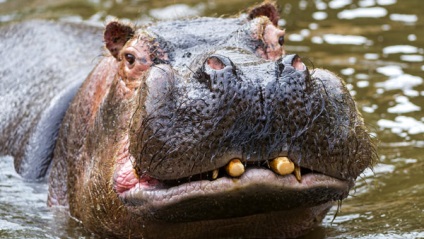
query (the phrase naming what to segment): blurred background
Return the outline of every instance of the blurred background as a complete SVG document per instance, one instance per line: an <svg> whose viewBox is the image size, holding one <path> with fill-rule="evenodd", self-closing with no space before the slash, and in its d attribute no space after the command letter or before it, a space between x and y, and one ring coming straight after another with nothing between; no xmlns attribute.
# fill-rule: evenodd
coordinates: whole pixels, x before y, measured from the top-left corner
<svg viewBox="0 0 424 239"><path fill-rule="evenodd" d="M287 53L298 53L312 67L329 69L344 78L372 134L377 139L381 161L374 169L365 171L357 181L357 185L334 218L338 207L333 208L321 226L303 238L424 238L424 82L424 19L423 14L424 0L286 0L277 2L281 10L280 26L287 29L286 47ZM116 0L0 0L0 26L19 21L38 19L83 23L102 27L107 19L114 17L130 20L140 25L179 18L206 16L217 17L228 17L235 16L258 1L234 0L186 1ZM96 238L67 216L66 211L58 209L52 210L46 207L47 184L23 182L14 171L12 158L0 158L0 234L0 238Z"/></svg>

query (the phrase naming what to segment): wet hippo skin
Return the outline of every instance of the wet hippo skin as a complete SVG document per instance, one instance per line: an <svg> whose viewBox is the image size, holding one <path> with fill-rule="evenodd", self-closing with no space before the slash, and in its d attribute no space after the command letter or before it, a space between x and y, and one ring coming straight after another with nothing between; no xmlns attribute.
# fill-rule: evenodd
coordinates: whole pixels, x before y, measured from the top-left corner
<svg viewBox="0 0 424 239"><path fill-rule="evenodd" d="M254 7L238 18L202 18L163 22L147 27L135 28L132 24L116 21L108 22L103 33L95 28L70 24L42 22L23 23L3 28L1 36L9 50L1 49L7 57L0 71L2 76L1 93L6 111L1 114L1 153L14 155L16 170L28 180L49 179L48 205L68 207L71 215L78 220L89 230L103 237L132 238L289 238L301 236L319 224L334 202L345 199L360 173L375 162L377 155L363 120L342 80L330 72L322 69L307 69L298 55L285 53L285 31L277 27L278 11L273 3L267 2ZM50 46L46 31L53 31L60 47ZM25 44L35 48L39 54L26 57ZM105 47L105 54L99 58L102 41ZM25 33L30 30L32 38L28 39ZM21 46L13 46L17 39Z"/></svg>

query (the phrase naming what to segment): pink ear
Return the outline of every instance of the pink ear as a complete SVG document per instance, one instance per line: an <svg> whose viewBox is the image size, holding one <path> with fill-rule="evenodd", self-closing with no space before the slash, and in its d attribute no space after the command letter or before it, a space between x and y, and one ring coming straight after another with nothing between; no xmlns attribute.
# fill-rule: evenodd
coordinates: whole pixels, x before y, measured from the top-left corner
<svg viewBox="0 0 424 239"><path fill-rule="evenodd" d="M104 35L104 39L106 47L115 58L117 58L119 53L128 40L134 35L134 30L132 26L117 21L113 21L109 23L108 23L105 30Z"/></svg>
<svg viewBox="0 0 424 239"><path fill-rule="evenodd" d="M278 20L280 19L279 15L279 11L276 6L275 2L265 1L265 2L259 5L255 6L251 9L249 10L248 19L251 20L257 17L264 16L268 17L273 24L273 25L278 26Z"/></svg>

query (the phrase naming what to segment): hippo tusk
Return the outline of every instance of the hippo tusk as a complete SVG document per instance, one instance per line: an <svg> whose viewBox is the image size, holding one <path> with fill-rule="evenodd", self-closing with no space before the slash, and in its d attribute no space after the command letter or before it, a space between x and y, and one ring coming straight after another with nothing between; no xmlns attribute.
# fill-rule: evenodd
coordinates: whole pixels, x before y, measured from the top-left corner
<svg viewBox="0 0 424 239"><path fill-rule="evenodd" d="M219 171L220 170L216 169L212 171L212 179L214 180L218 178Z"/></svg>
<svg viewBox="0 0 424 239"><path fill-rule="evenodd" d="M232 159L227 165L225 168L226 171L228 175L229 175L232 177L238 177L242 175L245 171L245 167L244 166L240 160L241 159Z"/></svg>
<svg viewBox="0 0 424 239"><path fill-rule="evenodd" d="M270 166L271 168L276 174L283 175L292 174L295 169L294 163L289 159L286 157L278 157L276 158L270 162Z"/></svg>
<svg viewBox="0 0 424 239"><path fill-rule="evenodd" d="M296 179L297 179L300 184L301 182L301 170L300 166L295 165L294 171Z"/></svg>

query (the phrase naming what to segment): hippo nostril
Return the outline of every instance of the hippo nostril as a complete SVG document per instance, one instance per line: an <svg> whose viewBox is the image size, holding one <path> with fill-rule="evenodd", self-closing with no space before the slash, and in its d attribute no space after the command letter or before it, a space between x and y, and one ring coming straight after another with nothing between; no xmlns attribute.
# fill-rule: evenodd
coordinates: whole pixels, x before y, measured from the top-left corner
<svg viewBox="0 0 424 239"><path fill-rule="evenodd" d="M278 62L279 66L280 72L285 69L285 67L289 66L289 68L293 68L299 71L304 71L307 69L306 67L299 56L295 54L290 54L292 55L287 55L282 58L280 62Z"/></svg>
<svg viewBox="0 0 424 239"><path fill-rule="evenodd" d="M215 70L220 70L224 68L225 66L223 62L221 60L214 56L209 57L206 61L206 64L211 68Z"/></svg>
<svg viewBox="0 0 424 239"><path fill-rule="evenodd" d="M215 70L219 70L223 69L227 66L231 66L233 65L230 59L229 58L219 54L213 54L207 58L205 62L209 67Z"/></svg>
<svg viewBox="0 0 424 239"><path fill-rule="evenodd" d="M195 72L194 77L196 79L201 83L205 83L208 88L212 90L212 85L221 84L221 85L224 83L217 79L230 77L230 75L237 75L235 66L229 58L218 54L213 54L208 57L204 62L202 66Z"/></svg>
<svg viewBox="0 0 424 239"><path fill-rule="evenodd" d="M306 67L299 56L297 56L293 59L292 64L292 66L297 70L298 70L302 71L306 69Z"/></svg>

